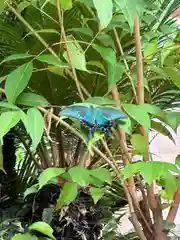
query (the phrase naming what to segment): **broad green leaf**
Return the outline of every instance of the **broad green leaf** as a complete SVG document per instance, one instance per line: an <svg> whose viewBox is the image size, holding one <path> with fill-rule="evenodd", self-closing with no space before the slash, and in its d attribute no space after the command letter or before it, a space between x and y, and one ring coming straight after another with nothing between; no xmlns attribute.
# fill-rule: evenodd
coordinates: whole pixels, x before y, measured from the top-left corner
<svg viewBox="0 0 180 240"><path fill-rule="evenodd" d="M78 32L88 36L93 37L93 31L89 28L85 28L81 27L83 28L72 28L68 30L67 31L67 32L70 31Z"/></svg>
<svg viewBox="0 0 180 240"><path fill-rule="evenodd" d="M67 10L71 9L72 7L72 0L61 0L60 2L62 9Z"/></svg>
<svg viewBox="0 0 180 240"><path fill-rule="evenodd" d="M19 95L27 86L32 74L33 68L32 62L28 62L20 66L8 75L5 85L5 90L7 98L9 103L14 103Z"/></svg>
<svg viewBox="0 0 180 240"><path fill-rule="evenodd" d="M11 240L38 240L38 238L34 235L29 234L31 233L26 233L24 234L17 234L13 236Z"/></svg>
<svg viewBox="0 0 180 240"><path fill-rule="evenodd" d="M97 61L91 61L87 62L87 65L90 65L95 66L99 68L105 73L106 73L106 71L103 64L101 62Z"/></svg>
<svg viewBox="0 0 180 240"><path fill-rule="evenodd" d="M174 51L179 48L178 43L177 45L171 40L165 43L161 52L161 65L163 66L164 63L167 57Z"/></svg>
<svg viewBox="0 0 180 240"><path fill-rule="evenodd" d="M139 134L133 134L131 140L132 145L135 150L136 150L136 152L141 154L145 157L147 156L148 146L147 147L147 142L144 136L143 136Z"/></svg>
<svg viewBox="0 0 180 240"><path fill-rule="evenodd" d="M84 187L88 185L89 183L89 170L87 168L80 166L74 166L76 167L72 167L68 172L70 175L73 181L80 185L80 186L84 186Z"/></svg>
<svg viewBox="0 0 180 240"><path fill-rule="evenodd" d="M94 5L96 9L97 13L100 23L100 25L101 29L106 28L110 22L112 18L113 12L113 4L112 0L105 0L107 1L101 0L93 0Z"/></svg>
<svg viewBox="0 0 180 240"><path fill-rule="evenodd" d="M66 170L63 168L55 168L51 167L53 168L48 168L41 173L38 179L39 187L40 188L41 188L45 185L47 184L53 179L63 174L63 172L64 174Z"/></svg>
<svg viewBox="0 0 180 240"><path fill-rule="evenodd" d="M174 177L170 172L165 172L163 180L164 184L163 184L165 192L166 191L168 199L171 200L173 200L174 196L175 192L176 193L178 186L178 181L175 175Z"/></svg>
<svg viewBox="0 0 180 240"><path fill-rule="evenodd" d="M31 2L25 1L21 2L20 2L17 7L17 12L21 14L22 11L26 8L31 5Z"/></svg>
<svg viewBox="0 0 180 240"><path fill-rule="evenodd" d="M23 59L30 58L34 57L34 55L30 55L26 53L22 53L18 54L14 54L7 57L0 63L1 64L5 62L15 60L19 60Z"/></svg>
<svg viewBox="0 0 180 240"><path fill-rule="evenodd" d="M68 50L70 51L72 63L75 68L79 70L86 71L87 71L86 65L86 61L85 54L82 49L78 42L74 39L71 37L69 37L68 40L70 42L66 43L68 44ZM63 57L67 60L65 61L69 62L69 58L68 57L67 52L64 52Z"/></svg>
<svg viewBox="0 0 180 240"><path fill-rule="evenodd" d="M0 138L1 138L13 127L18 123L21 117L21 112L19 111L8 111L10 112L5 112L0 115Z"/></svg>
<svg viewBox="0 0 180 240"><path fill-rule="evenodd" d="M117 11L120 10L123 12L124 16L129 24L130 27L133 32L133 30L135 17L137 16L141 17L141 16L144 11L145 6L145 2L142 0L116 0L113 2L115 2L117 9Z"/></svg>
<svg viewBox="0 0 180 240"><path fill-rule="evenodd" d="M44 121L42 115L39 110L38 110L35 108L30 108L27 112L26 118L26 122L24 122L26 129L30 136L32 140L32 148L34 152L36 148L40 141L43 134L44 128ZM23 118L22 120L24 120Z"/></svg>
<svg viewBox="0 0 180 240"><path fill-rule="evenodd" d="M120 64L118 63L114 65L109 64L108 67L108 92L110 92L111 91L113 86L118 82L119 82L122 76L125 71L125 68L123 64Z"/></svg>
<svg viewBox="0 0 180 240"><path fill-rule="evenodd" d="M91 97L84 101L84 103L87 103L101 105L117 105L118 103L118 101L107 99L109 98L101 97Z"/></svg>
<svg viewBox="0 0 180 240"><path fill-rule="evenodd" d="M33 107L46 107L50 105L46 99L44 97L34 93L21 93L19 97L17 98L16 103L17 104Z"/></svg>
<svg viewBox="0 0 180 240"><path fill-rule="evenodd" d="M104 189L97 188L93 187L91 187L90 190L90 192L95 204L101 199L104 193Z"/></svg>
<svg viewBox="0 0 180 240"><path fill-rule="evenodd" d="M150 118L147 111L144 107L145 106L141 107L141 105L129 104L123 104L123 107L127 114L140 124L145 127L146 130L149 130L150 128Z"/></svg>
<svg viewBox="0 0 180 240"><path fill-rule="evenodd" d="M29 231L37 231L41 233L42 233L48 237L53 240L57 240L56 239L53 235L53 230L50 225L44 222L37 222L33 223L31 226L30 224Z"/></svg>
<svg viewBox="0 0 180 240"><path fill-rule="evenodd" d="M141 162L138 162L134 163L128 164L124 167L123 171L124 179L126 179L131 176L132 176L136 173L139 172L141 164Z"/></svg>
<svg viewBox="0 0 180 240"><path fill-rule="evenodd" d="M15 110L20 110L16 105L8 103L7 101L0 101L0 108L10 109Z"/></svg>
<svg viewBox="0 0 180 240"><path fill-rule="evenodd" d="M108 169L104 168L96 168L98 169L90 170L90 173L89 174L95 177L103 182L107 182L107 183L111 184L112 179L111 176L111 175Z"/></svg>
<svg viewBox="0 0 180 240"><path fill-rule="evenodd" d="M31 187L27 188L25 192L24 193L24 198L25 198L29 195L35 193L39 192L38 191L39 185L37 184L32 185Z"/></svg>
<svg viewBox="0 0 180 240"><path fill-rule="evenodd" d="M152 121L151 119L151 128L155 130L159 133L163 134L163 135L168 137L169 139L173 141L174 145L175 143L175 139L174 139L172 134L164 124L160 122Z"/></svg>
<svg viewBox="0 0 180 240"><path fill-rule="evenodd" d="M143 112L144 111L148 112L148 113L153 115L154 116L164 119L166 116L166 114L163 110L156 106L151 104L141 104L141 108Z"/></svg>
<svg viewBox="0 0 180 240"><path fill-rule="evenodd" d="M155 53L156 55L158 48L158 39L156 38L154 39L153 39L145 44L144 51L144 57L149 60L150 59L152 59Z"/></svg>
<svg viewBox="0 0 180 240"><path fill-rule="evenodd" d="M92 44L92 46L101 56L105 61L113 66L116 64L116 56L115 51L111 48L106 47L97 45L98 44Z"/></svg>
<svg viewBox="0 0 180 240"><path fill-rule="evenodd" d="M4 10L6 5L6 1L5 0L1 0L0 3L0 14L3 13Z"/></svg>
<svg viewBox="0 0 180 240"><path fill-rule="evenodd" d="M163 69L165 73L166 73L168 77L170 77L174 84L175 85L180 89L180 74L179 70L175 69L177 68L169 67L164 67Z"/></svg>
<svg viewBox="0 0 180 240"><path fill-rule="evenodd" d="M71 203L71 202L75 200L78 192L78 187L77 183L70 182L66 182L63 187L62 192L61 190L60 196L57 202L57 207L55 208L60 209L61 209L63 205L67 205Z"/></svg>
<svg viewBox="0 0 180 240"><path fill-rule="evenodd" d="M43 62L43 63L47 63L47 64L55 66L60 67L60 68L65 66L65 64L58 58L57 58L51 54L43 54L35 58L38 59L36 60Z"/></svg>

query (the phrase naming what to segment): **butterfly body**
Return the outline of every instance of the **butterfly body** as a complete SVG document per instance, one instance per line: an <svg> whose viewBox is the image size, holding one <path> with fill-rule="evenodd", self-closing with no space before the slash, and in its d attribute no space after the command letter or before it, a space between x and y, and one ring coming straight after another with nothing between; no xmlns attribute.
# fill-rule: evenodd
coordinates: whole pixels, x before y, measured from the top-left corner
<svg viewBox="0 0 180 240"><path fill-rule="evenodd" d="M75 118L80 120L81 123L87 127L88 127L89 131L90 138L92 138L95 130L100 130L104 132L107 132L110 136L110 128L114 125L120 120L127 118L127 116L122 112L118 109L113 107L108 107L93 105L89 105L87 106L78 104L74 104L63 109L60 113L63 116Z"/></svg>

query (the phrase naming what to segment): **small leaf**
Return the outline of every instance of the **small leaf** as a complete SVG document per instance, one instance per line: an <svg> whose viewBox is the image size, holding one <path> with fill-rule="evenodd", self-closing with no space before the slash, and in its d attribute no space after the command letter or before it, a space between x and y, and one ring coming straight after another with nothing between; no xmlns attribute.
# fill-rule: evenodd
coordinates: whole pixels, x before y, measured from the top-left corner
<svg viewBox="0 0 180 240"><path fill-rule="evenodd" d="M111 91L113 86L120 81L120 80L122 76L125 71L125 68L123 64L116 63L118 64L114 65L109 64L108 67L108 92L110 92Z"/></svg>
<svg viewBox="0 0 180 240"><path fill-rule="evenodd" d="M144 57L149 60L150 59L152 59L155 53L156 55L158 48L158 39L156 38L157 39L152 39L152 40L145 44L144 53Z"/></svg>
<svg viewBox="0 0 180 240"><path fill-rule="evenodd" d="M80 186L84 186L84 187L88 185L89 183L89 173L88 169L84 168L86 167L78 166L74 166L76 167L72 167L68 172L70 175L73 181L80 185Z"/></svg>
<svg viewBox="0 0 180 240"><path fill-rule="evenodd" d="M19 111L12 111L8 112L5 112L0 115L0 138L1 138L13 127L18 123L21 117L21 112Z"/></svg>
<svg viewBox="0 0 180 240"><path fill-rule="evenodd" d="M62 9L67 10L71 9L72 7L72 0L61 0L60 2Z"/></svg>
<svg viewBox="0 0 180 240"><path fill-rule="evenodd" d="M25 199L28 195L33 194L38 192L38 186L39 188L38 184L35 184L31 186L32 187L27 188L25 192L24 193L24 197Z"/></svg>
<svg viewBox="0 0 180 240"><path fill-rule="evenodd" d="M24 233L26 234L17 234L13 236L11 240L37 240L39 239L35 236L28 233Z"/></svg>
<svg viewBox="0 0 180 240"><path fill-rule="evenodd" d="M127 114L140 124L145 127L146 130L148 131L150 128L150 118L148 114L147 110L144 106L132 104L123 104L123 107Z"/></svg>
<svg viewBox="0 0 180 240"><path fill-rule="evenodd" d="M98 169L90 170L90 175L94 176L95 177L103 182L107 182L107 183L111 184L112 179L111 176L111 175L108 169L104 168L96 168Z"/></svg>
<svg viewBox="0 0 180 240"><path fill-rule="evenodd" d="M44 97L34 93L21 93L19 97L17 98L16 103L17 104L33 107L46 107L50 105L46 99Z"/></svg>
<svg viewBox="0 0 180 240"><path fill-rule="evenodd" d="M180 74L179 70L175 69L177 68L169 67L164 67L163 69L165 73L166 73L168 77L170 77L176 87L177 86L180 90Z"/></svg>
<svg viewBox="0 0 180 240"><path fill-rule="evenodd" d="M33 68L32 62L29 62L22 65L8 75L5 85L5 92L9 103L14 103L19 95L27 86L32 74Z"/></svg>
<svg viewBox="0 0 180 240"><path fill-rule="evenodd" d="M40 175L38 179L39 185L39 189L43 187L44 185L48 184L48 181L49 183L52 179L57 177L64 173L65 173L66 170L63 168L47 168L47 169L43 171Z"/></svg>
<svg viewBox="0 0 180 240"><path fill-rule="evenodd" d="M51 54L43 54L35 58L38 59L36 60L43 62L43 63L47 63L47 64L59 67L64 67L65 64L58 58L57 58Z"/></svg>
<svg viewBox="0 0 180 240"><path fill-rule="evenodd" d="M144 136L143 136L139 134L133 134L132 137L131 141L133 148L137 151L135 152L142 154L146 159L147 155L148 148L147 144L147 141Z"/></svg>
<svg viewBox="0 0 180 240"><path fill-rule="evenodd" d="M33 223L31 226L30 224L29 230L32 231L37 231L49 237L50 239L55 240L57 239L53 236L53 230L50 225L44 222L37 222Z"/></svg>
<svg viewBox="0 0 180 240"><path fill-rule="evenodd" d="M61 209L63 205L67 205L69 204L76 199L78 187L77 183L66 182L63 187L62 192L61 190L60 196L57 202L57 210Z"/></svg>
<svg viewBox="0 0 180 240"><path fill-rule="evenodd" d="M172 40L169 40L169 41L165 43L161 52L161 64L163 67L164 62L169 55L174 51L179 48L179 46L175 44Z"/></svg>
<svg viewBox="0 0 180 240"><path fill-rule="evenodd" d="M105 0L107 1L101 0L93 0L94 5L97 11L97 13L100 23L100 25L102 29L107 27L111 20L113 15L113 4L112 0Z"/></svg>
<svg viewBox="0 0 180 240"><path fill-rule="evenodd" d="M35 108L31 108L27 111L26 120L24 121L23 122L24 118L22 118L23 123L24 122L26 129L30 136L32 140L32 148L34 152L36 148L40 141L43 134L44 128L44 121L41 113Z"/></svg>
<svg viewBox="0 0 180 240"><path fill-rule="evenodd" d="M70 37L68 39L69 42L67 43L68 45L68 50L70 51L72 63L75 68L79 70L87 71L86 64L86 60L85 55L81 47L78 42ZM65 61L69 62L69 58L68 57L67 52L64 52L63 57L67 60ZM72 41L73 39L73 43Z"/></svg>
<svg viewBox="0 0 180 240"><path fill-rule="evenodd" d="M1 64L5 62L15 60L19 60L23 59L30 58L34 57L34 55L30 55L26 53L22 53L18 54L14 54L7 57L0 63Z"/></svg>
<svg viewBox="0 0 180 240"><path fill-rule="evenodd" d="M90 190L91 195L93 198L95 204L101 199L104 193L104 189L97 188L93 187L91 187Z"/></svg>
<svg viewBox="0 0 180 240"><path fill-rule="evenodd" d="M16 105L8 103L7 101L0 101L0 108L10 109L15 110L20 110Z"/></svg>

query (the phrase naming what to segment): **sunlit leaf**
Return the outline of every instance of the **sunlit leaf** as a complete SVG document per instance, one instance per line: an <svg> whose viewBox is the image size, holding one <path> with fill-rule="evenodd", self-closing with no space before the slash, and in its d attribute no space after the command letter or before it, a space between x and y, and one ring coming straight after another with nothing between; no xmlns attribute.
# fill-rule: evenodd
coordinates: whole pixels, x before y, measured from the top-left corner
<svg viewBox="0 0 180 240"><path fill-rule="evenodd" d="M144 57L147 59L152 59L154 55L155 54L156 54L158 47L158 39L156 38L157 39L153 39L145 44L144 51Z"/></svg>
<svg viewBox="0 0 180 240"><path fill-rule="evenodd" d="M69 204L76 199L78 187L77 183L71 182L66 182L63 187L62 192L61 190L60 196L57 202L57 207L55 208L60 209L61 209L63 205L67 205Z"/></svg>
<svg viewBox="0 0 180 240"><path fill-rule="evenodd" d="M89 183L89 172L87 168L80 166L76 166L71 168L70 169L68 172L70 175L73 181L80 185L80 186L84 186L84 187L88 185Z"/></svg>
<svg viewBox="0 0 180 240"><path fill-rule="evenodd" d="M71 9L72 7L72 0L61 0L60 2L62 9L67 10Z"/></svg>
<svg viewBox="0 0 180 240"><path fill-rule="evenodd" d="M10 103L14 103L19 95L27 86L32 74L33 68L32 62L28 62L20 66L9 74L6 80L5 86L5 90L7 98Z"/></svg>
<svg viewBox="0 0 180 240"><path fill-rule="evenodd" d="M95 203L97 203L102 197L104 193L104 189L97 188L93 187L91 187L90 190L91 195Z"/></svg>
<svg viewBox="0 0 180 240"><path fill-rule="evenodd" d="M94 176L95 177L103 182L107 182L107 183L111 184L112 179L111 176L111 175L108 169L104 168L96 168L98 169L90 170L90 175Z"/></svg>
<svg viewBox="0 0 180 240"><path fill-rule="evenodd" d="M51 54L43 54L35 58L38 60L44 63L46 63L50 65L56 66L62 68L60 67L64 67L65 64L58 58L57 58Z"/></svg>
<svg viewBox="0 0 180 240"><path fill-rule="evenodd" d="M65 172L65 169L63 168L48 168L42 172L38 178L39 186L39 188L43 188L42 187L47 184L53 179L59 176Z"/></svg>
<svg viewBox="0 0 180 240"><path fill-rule="evenodd" d="M11 111L7 112L3 112L0 116L0 138L1 138L13 127L18 123L21 117L21 112L19 111Z"/></svg>
<svg viewBox="0 0 180 240"><path fill-rule="evenodd" d="M46 99L42 96L34 93L23 93L17 98L16 103L17 104L33 107L46 107L50 105Z"/></svg>
<svg viewBox="0 0 180 240"><path fill-rule="evenodd" d="M37 240L39 239L35 236L30 234L31 233L26 233L24 234L17 234L13 236L11 240Z"/></svg>
<svg viewBox="0 0 180 240"><path fill-rule="evenodd" d="M179 46L175 44L172 40L169 40L169 41L165 43L161 52L161 65L163 65L165 60L166 60L167 57L174 51L179 48Z"/></svg>
<svg viewBox="0 0 180 240"><path fill-rule="evenodd" d="M25 116L21 118L24 123L25 126L27 131L29 134L32 140L32 148L34 152L36 148L40 141L43 134L44 128L44 121L41 113L35 108L31 108L27 111L26 118Z"/></svg>
<svg viewBox="0 0 180 240"><path fill-rule="evenodd" d="M75 68L79 70L87 71L86 64L86 60L85 55L81 47L77 41L71 37L69 37L68 40L70 42L66 43L68 44L68 50L70 51L72 63ZM64 52L63 57L67 60L65 61L69 62L69 58L67 52Z"/></svg>
<svg viewBox="0 0 180 240"><path fill-rule="evenodd" d="M1 0L0 3L0 14L3 12L6 6L6 1L5 0Z"/></svg>
<svg viewBox="0 0 180 240"><path fill-rule="evenodd" d="M0 108L10 109L15 110L19 110L19 109L16 105L9 103L8 102L4 100L5 101L0 101Z"/></svg>
<svg viewBox="0 0 180 240"><path fill-rule="evenodd" d="M110 22L112 18L113 12L113 4L112 0L105 0L107 1L101 0L93 0L94 5L97 11L97 13L100 23L100 25L102 29L107 27Z"/></svg>
<svg viewBox="0 0 180 240"><path fill-rule="evenodd" d="M42 233L48 237L53 240L57 240L56 239L53 235L53 230L50 225L44 222L37 222L33 223L33 224L29 226L29 230L32 231L37 231L41 233Z"/></svg>
<svg viewBox="0 0 180 240"><path fill-rule="evenodd" d="M135 149L138 154L142 154L145 158L147 155L148 148L147 144L147 141L144 136L143 136L139 134L133 134L131 140L132 145L134 149Z"/></svg>
<svg viewBox="0 0 180 240"><path fill-rule="evenodd" d="M24 197L25 199L28 195L33 194L38 192L38 184L34 184L36 185L32 185L31 187L27 188L25 192L24 193Z"/></svg>
<svg viewBox="0 0 180 240"><path fill-rule="evenodd" d="M35 56L25 53L20 53L18 54L14 54L7 57L0 63L1 64L5 62L15 60L19 60L29 58L31 58Z"/></svg>

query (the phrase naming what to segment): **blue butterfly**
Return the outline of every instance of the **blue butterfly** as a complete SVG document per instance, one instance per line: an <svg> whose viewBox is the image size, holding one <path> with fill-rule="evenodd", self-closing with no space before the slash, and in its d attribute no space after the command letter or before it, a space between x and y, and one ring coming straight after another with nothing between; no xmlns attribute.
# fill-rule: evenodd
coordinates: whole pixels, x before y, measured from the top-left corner
<svg viewBox="0 0 180 240"><path fill-rule="evenodd" d="M100 130L107 133L111 136L112 135L110 129L113 125L117 124L118 121L127 118L127 115L126 115L118 109L114 107L110 107L94 105L87 105L87 106L79 104L75 104L67 107L61 110L60 113L61 116L70 117L78 119L84 125L89 128L89 135L90 139L92 138L95 130Z"/></svg>

